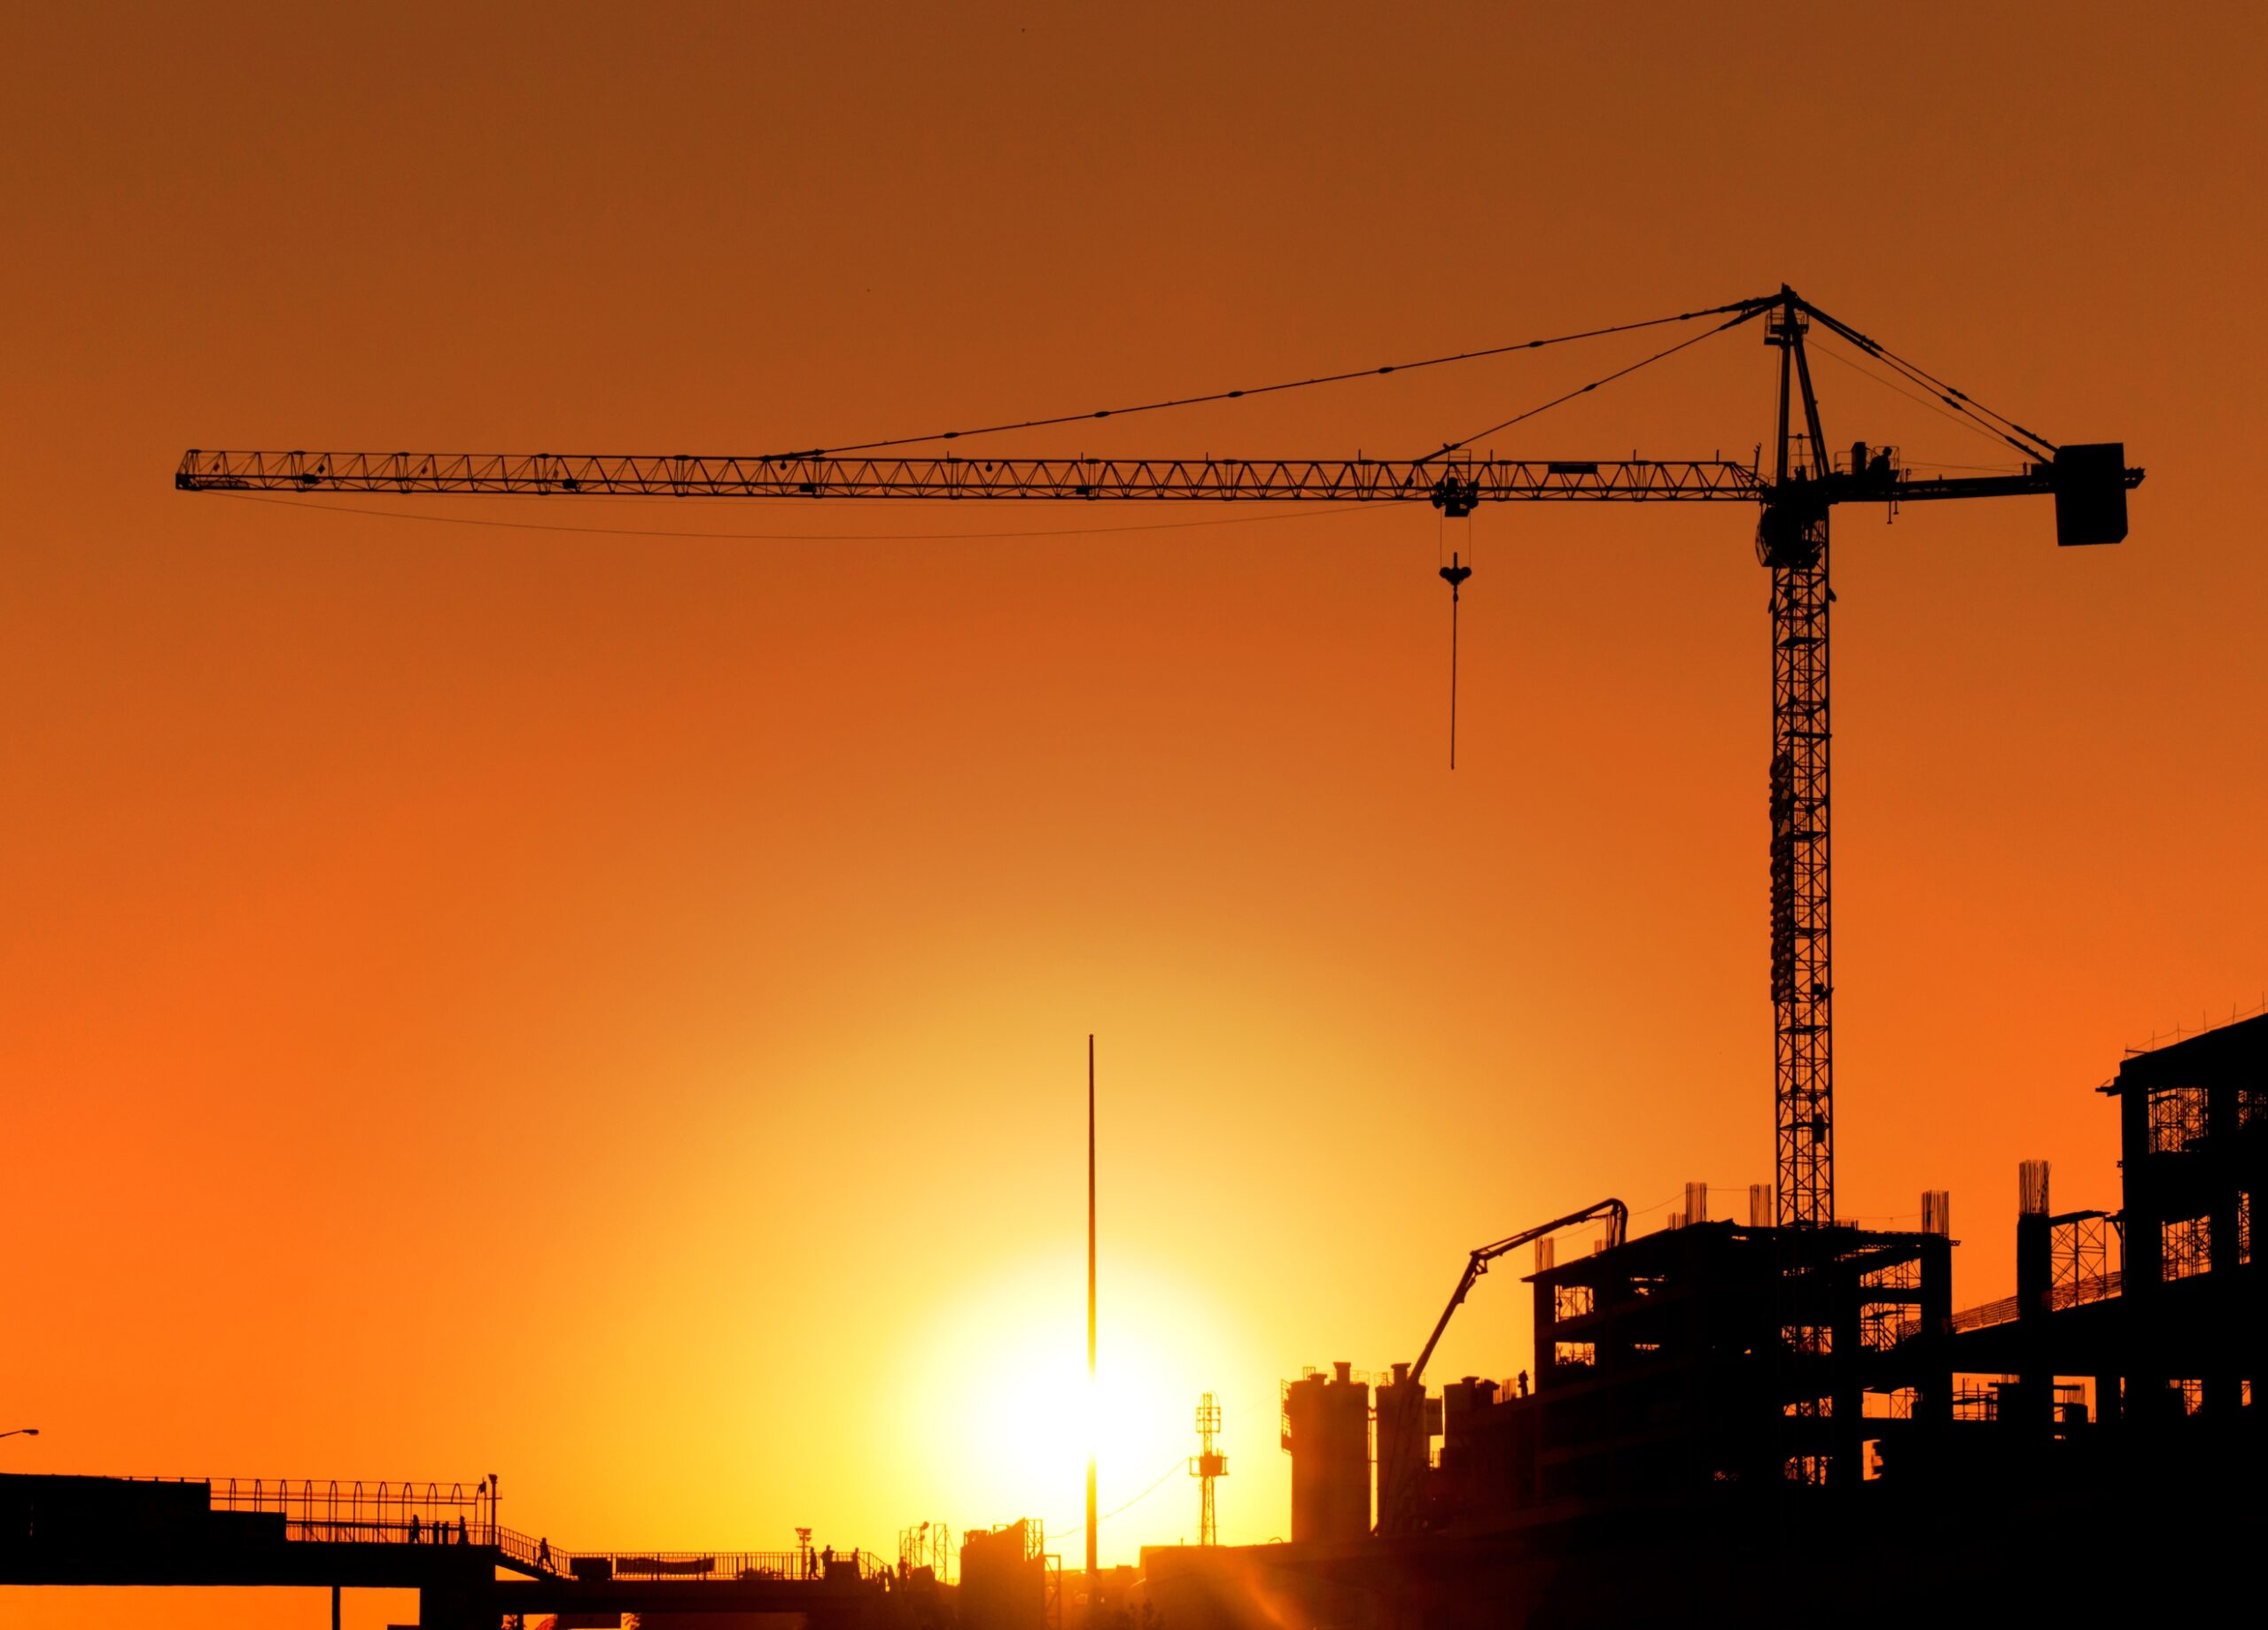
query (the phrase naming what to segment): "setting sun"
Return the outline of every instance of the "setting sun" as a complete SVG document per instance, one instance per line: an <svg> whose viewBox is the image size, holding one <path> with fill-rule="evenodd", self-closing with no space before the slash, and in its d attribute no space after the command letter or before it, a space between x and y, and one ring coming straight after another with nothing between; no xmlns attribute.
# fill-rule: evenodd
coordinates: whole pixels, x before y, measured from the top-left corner
<svg viewBox="0 0 2268 1630"><path fill-rule="evenodd" d="M1011 1261L941 1312L928 1336L918 1343L924 1384L908 1389L903 1432L937 1477L959 1489L961 1508L999 1522L1029 1516L1045 1522L1051 1548L1076 1556L1089 1445L1097 1454L1105 1557L1131 1559L1130 1532L1151 1542L1190 1530L1194 1495L1178 1488L1195 1448L1192 1413L1203 1390L1225 1390L1231 1380L1199 1374L1192 1366L1193 1335L1218 1327L1217 1314L1166 1278L1103 1259L1097 1382L1091 1395L1085 1370L1083 1255L1061 1252ZM1251 1393L1249 1366L1231 1378ZM1274 1426L1273 1398L1265 1402L1267 1425Z"/></svg>

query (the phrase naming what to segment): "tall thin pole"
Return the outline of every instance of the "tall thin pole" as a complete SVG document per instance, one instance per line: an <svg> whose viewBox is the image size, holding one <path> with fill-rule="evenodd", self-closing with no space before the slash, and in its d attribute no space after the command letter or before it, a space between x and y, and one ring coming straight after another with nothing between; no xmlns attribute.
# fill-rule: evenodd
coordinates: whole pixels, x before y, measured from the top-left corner
<svg viewBox="0 0 2268 1630"><path fill-rule="evenodd" d="M1086 1478L1085 1544L1088 1621L1091 1624L1096 1611L1099 1569L1097 1439L1099 1432L1097 1380L1097 1314L1095 1060L1094 1036L1089 1036L1088 1127L1088 1260L1087 1347L1090 1453Z"/></svg>

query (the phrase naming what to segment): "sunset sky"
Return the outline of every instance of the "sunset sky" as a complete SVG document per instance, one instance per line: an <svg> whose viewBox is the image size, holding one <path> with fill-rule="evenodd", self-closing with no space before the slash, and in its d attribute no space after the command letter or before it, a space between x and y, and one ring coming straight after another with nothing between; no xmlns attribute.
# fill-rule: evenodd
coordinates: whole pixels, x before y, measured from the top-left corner
<svg viewBox="0 0 2268 1630"><path fill-rule="evenodd" d="M1472 1246L1612 1193L1651 1229L1689 1178L1736 1211L1772 1162L1767 936L1767 589L1748 506L1301 508L464 499L259 501L172 491L185 446L756 453L1103 407L1495 345L1796 288L2057 441L2122 440L2148 471L2123 547L2058 553L2044 499L1839 511L1834 539L1838 1209L1902 1224L1925 1187L1951 1189L1960 1304L2010 1292L2017 1160L2050 1158L2058 1208L2117 1204L2114 1116L2093 1092L2126 1049L2268 995L2262 470L2266 26L2256 7L1744 5L1021 6L20 7L1 26L0 707L1 1427L0 1471L446 1479L503 1473L503 1520L565 1547L833 1544L889 1552L908 1524L1080 1521L1084 1038L1099 1036L1106 1509L1191 1455L1201 1391L1227 1412L1224 1541L1288 1532L1276 1386L1307 1365L1413 1357ZM1000 451L1412 456L1658 349L1648 335L1000 441ZM1502 454L1745 458L1771 434L1774 355L1747 327L1506 434ZM1826 429L1935 469L2008 465L2015 455L1840 362L1820 362ZM0 1625L314 1626L312 1596L0 1592ZM1483 1285L1434 1359L1434 1378L1527 1367L1523 1254ZM1196 1533L1196 1488L1180 1476L1102 1529L1106 1563ZM1458 769L1445 768L1450 548L1465 556ZM407 1598L349 1596L352 1626L410 1618Z"/></svg>

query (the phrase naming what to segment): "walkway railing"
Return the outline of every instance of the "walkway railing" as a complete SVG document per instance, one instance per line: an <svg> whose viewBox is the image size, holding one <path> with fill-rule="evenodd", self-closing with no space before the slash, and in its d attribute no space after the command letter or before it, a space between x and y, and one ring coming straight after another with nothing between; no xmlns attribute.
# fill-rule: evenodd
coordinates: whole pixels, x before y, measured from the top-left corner
<svg viewBox="0 0 2268 1630"><path fill-rule="evenodd" d="M2123 1270L2113 1270L2104 1276L2093 1276L2050 1288L2049 1310L2056 1311L2121 1295L2123 1288ZM1953 1313L1949 1324L1954 1333L2013 1322L2021 1316L2021 1298L2012 1296Z"/></svg>
<svg viewBox="0 0 2268 1630"><path fill-rule="evenodd" d="M494 1501L482 1479L470 1482L278 1479L212 1477L136 1479L132 1480L206 1486L214 1511L275 1514L284 1517L286 1539L302 1541L437 1543L488 1543L494 1530Z"/></svg>
<svg viewBox="0 0 2268 1630"><path fill-rule="evenodd" d="M497 1523L495 1498L484 1482L383 1481L212 1478L151 1478L136 1481L206 1485L213 1511L281 1515L287 1541L490 1546L513 1568L561 1578L736 1580L876 1580L890 1574L890 1564L869 1551L567 1551Z"/></svg>
<svg viewBox="0 0 2268 1630"><path fill-rule="evenodd" d="M867 1551L835 1552L831 1556L792 1551L741 1552L711 1551L667 1551L646 1549L631 1551L553 1553L549 1571L566 1575L643 1580L674 1579L710 1580L833 1580L880 1579L892 1571L882 1557Z"/></svg>

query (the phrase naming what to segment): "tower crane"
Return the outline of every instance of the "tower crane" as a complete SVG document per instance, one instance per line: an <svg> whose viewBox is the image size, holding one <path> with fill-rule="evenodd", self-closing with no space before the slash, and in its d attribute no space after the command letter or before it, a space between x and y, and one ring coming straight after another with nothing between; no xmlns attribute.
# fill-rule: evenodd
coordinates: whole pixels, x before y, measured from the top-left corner
<svg viewBox="0 0 2268 1630"><path fill-rule="evenodd" d="M189 492L998 500L1428 502L1449 517L1470 516L1480 504L1519 501L1755 503L1755 554L1771 578L1770 990L1775 1015L1775 1214L1782 1228L1821 1228L1834 1222L1829 763L1829 520L1835 505L1856 501L1899 504L2026 494L2053 496L2060 546L2118 543L2126 534L2126 493L2145 474L2124 464L2123 443L2054 444L1932 376L1783 286L1775 293L1656 322L1725 314L1714 332L1761 320L1767 343L1779 351L1777 430L1771 461L1526 460L1474 454L1468 439L1413 459L898 456L893 448L976 433L952 431L850 448L751 455L188 451L175 471L175 486ZM1805 338L1814 322L2022 453L2026 462L2013 474L1930 475L1901 468L1892 449L1854 443L1846 458L1829 452L1812 383ZM1239 391L1146 406L1170 407L1261 393Z"/></svg>

